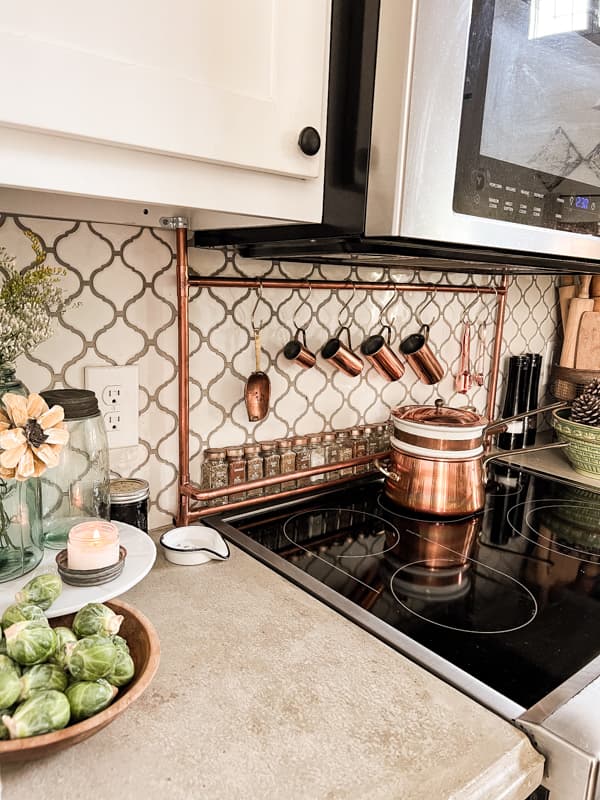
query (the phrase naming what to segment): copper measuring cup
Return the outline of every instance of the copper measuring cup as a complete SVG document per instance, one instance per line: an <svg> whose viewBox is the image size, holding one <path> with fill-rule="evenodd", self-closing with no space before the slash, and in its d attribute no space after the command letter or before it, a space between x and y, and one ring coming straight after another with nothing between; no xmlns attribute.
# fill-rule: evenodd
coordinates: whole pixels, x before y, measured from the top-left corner
<svg viewBox="0 0 600 800"><path fill-rule="evenodd" d="M310 321L311 310L308 301L312 292L312 288L308 286L309 292L305 299L299 292L301 302L293 315L293 324L296 329L294 337L283 347L283 354L285 358L291 361L295 361L300 367L307 369L313 367L316 362L316 358L313 352L308 349L306 339L306 332L305 327L301 326L297 320L299 313L304 306L308 306L309 318L305 324L308 325ZM301 334L303 342L301 343L299 339Z"/></svg>
<svg viewBox="0 0 600 800"><path fill-rule="evenodd" d="M397 380L403 376L405 370L403 364L390 347L391 335L391 325L384 325L379 334L369 336L361 345L361 352L383 378L390 382ZM383 334L387 329L387 341Z"/></svg>
<svg viewBox="0 0 600 800"><path fill-rule="evenodd" d="M354 353L352 349L350 334L350 330L348 326L341 326L335 337L328 340L321 350L322 357L327 360L340 371L351 377L355 377L361 373L364 363L361 358ZM343 344L340 337L345 329L348 341L347 347Z"/></svg>
<svg viewBox="0 0 600 800"><path fill-rule="evenodd" d="M316 356L307 348L306 339L306 331L302 328L297 328L294 338L287 343L283 349L283 355L287 360L294 361L302 367L306 369L313 367L316 362ZM299 339L300 335L302 335L302 344Z"/></svg>
<svg viewBox="0 0 600 800"><path fill-rule="evenodd" d="M421 382L431 385L440 381L444 375L444 369L428 344L430 325L423 323L420 314L433 300L435 296L435 290L429 293L429 295L417 310L415 316L420 326L419 332L408 336L400 343L400 350L406 358L407 362L411 367Z"/></svg>

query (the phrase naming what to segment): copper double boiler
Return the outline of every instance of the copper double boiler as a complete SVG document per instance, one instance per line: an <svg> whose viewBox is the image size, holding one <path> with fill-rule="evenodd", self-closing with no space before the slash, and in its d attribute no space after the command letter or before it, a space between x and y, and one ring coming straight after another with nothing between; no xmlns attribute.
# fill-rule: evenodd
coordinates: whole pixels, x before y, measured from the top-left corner
<svg viewBox="0 0 600 800"><path fill-rule="evenodd" d="M376 460L376 465L386 478L385 491L391 501L404 508L426 514L450 516L471 515L483 509L485 502L485 462L494 457L483 453L488 435L503 430L506 423L565 405L558 403L491 423L484 417L469 409L457 409L444 406L443 400L437 400L434 406L418 405L399 407L392 411L394 433L391 441L390 470ZM501 451L498 456L564 446L564 442L509 451Z"/></svg>

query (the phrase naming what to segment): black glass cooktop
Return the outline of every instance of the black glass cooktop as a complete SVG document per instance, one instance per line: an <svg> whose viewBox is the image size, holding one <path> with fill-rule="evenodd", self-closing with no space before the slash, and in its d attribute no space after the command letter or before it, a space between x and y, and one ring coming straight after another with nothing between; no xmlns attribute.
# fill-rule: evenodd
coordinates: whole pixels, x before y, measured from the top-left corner
<svg viewBox="0 0 600 800"><path fill-rule="evenodd" d="M502 465L493 470L483 512L456 520L414 516L394 504L385 496L383 484L375 479L319 493L301 501L273 504L265 509L207 520L224 535L401 650L501 712L504 706L493 699L494 695L510 701L506 715L533 705L600 654L600 493ZM460 676L470 676L466 688Z"/></svg>

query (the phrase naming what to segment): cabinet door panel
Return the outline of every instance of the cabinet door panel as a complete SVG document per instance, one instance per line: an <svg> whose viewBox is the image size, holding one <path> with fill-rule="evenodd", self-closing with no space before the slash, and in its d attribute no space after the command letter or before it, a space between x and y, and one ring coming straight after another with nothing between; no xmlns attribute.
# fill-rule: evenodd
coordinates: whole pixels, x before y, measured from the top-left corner
<svg viewBox="0 0 600 800"><path fill-rule="evenodd" d="M297 145L299 130L309 125L324 133L330 5L328 0L187 0L129 0L125 3L109 0L94 4L63 0L50 4L37 1L5 5L0 22L0 68L5 76L0 123L179 156L301 177L318 176L324 147L316 157L305 157Z"/></svg>

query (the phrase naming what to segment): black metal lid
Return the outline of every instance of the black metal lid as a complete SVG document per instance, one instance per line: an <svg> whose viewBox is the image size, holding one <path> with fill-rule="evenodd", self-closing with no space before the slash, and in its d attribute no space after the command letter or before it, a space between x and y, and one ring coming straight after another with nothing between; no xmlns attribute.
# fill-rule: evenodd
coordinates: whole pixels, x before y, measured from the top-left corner
<svg viewBox="0 0 600 800"><path fill-rule="evenodd" d="M62 406L64 410L64 417L65 421L81 419L98 416L100 413L97 399L95 394L92 390L78 389L52 389L40 393L42 397L49 406L58 405Z"/></svg>

